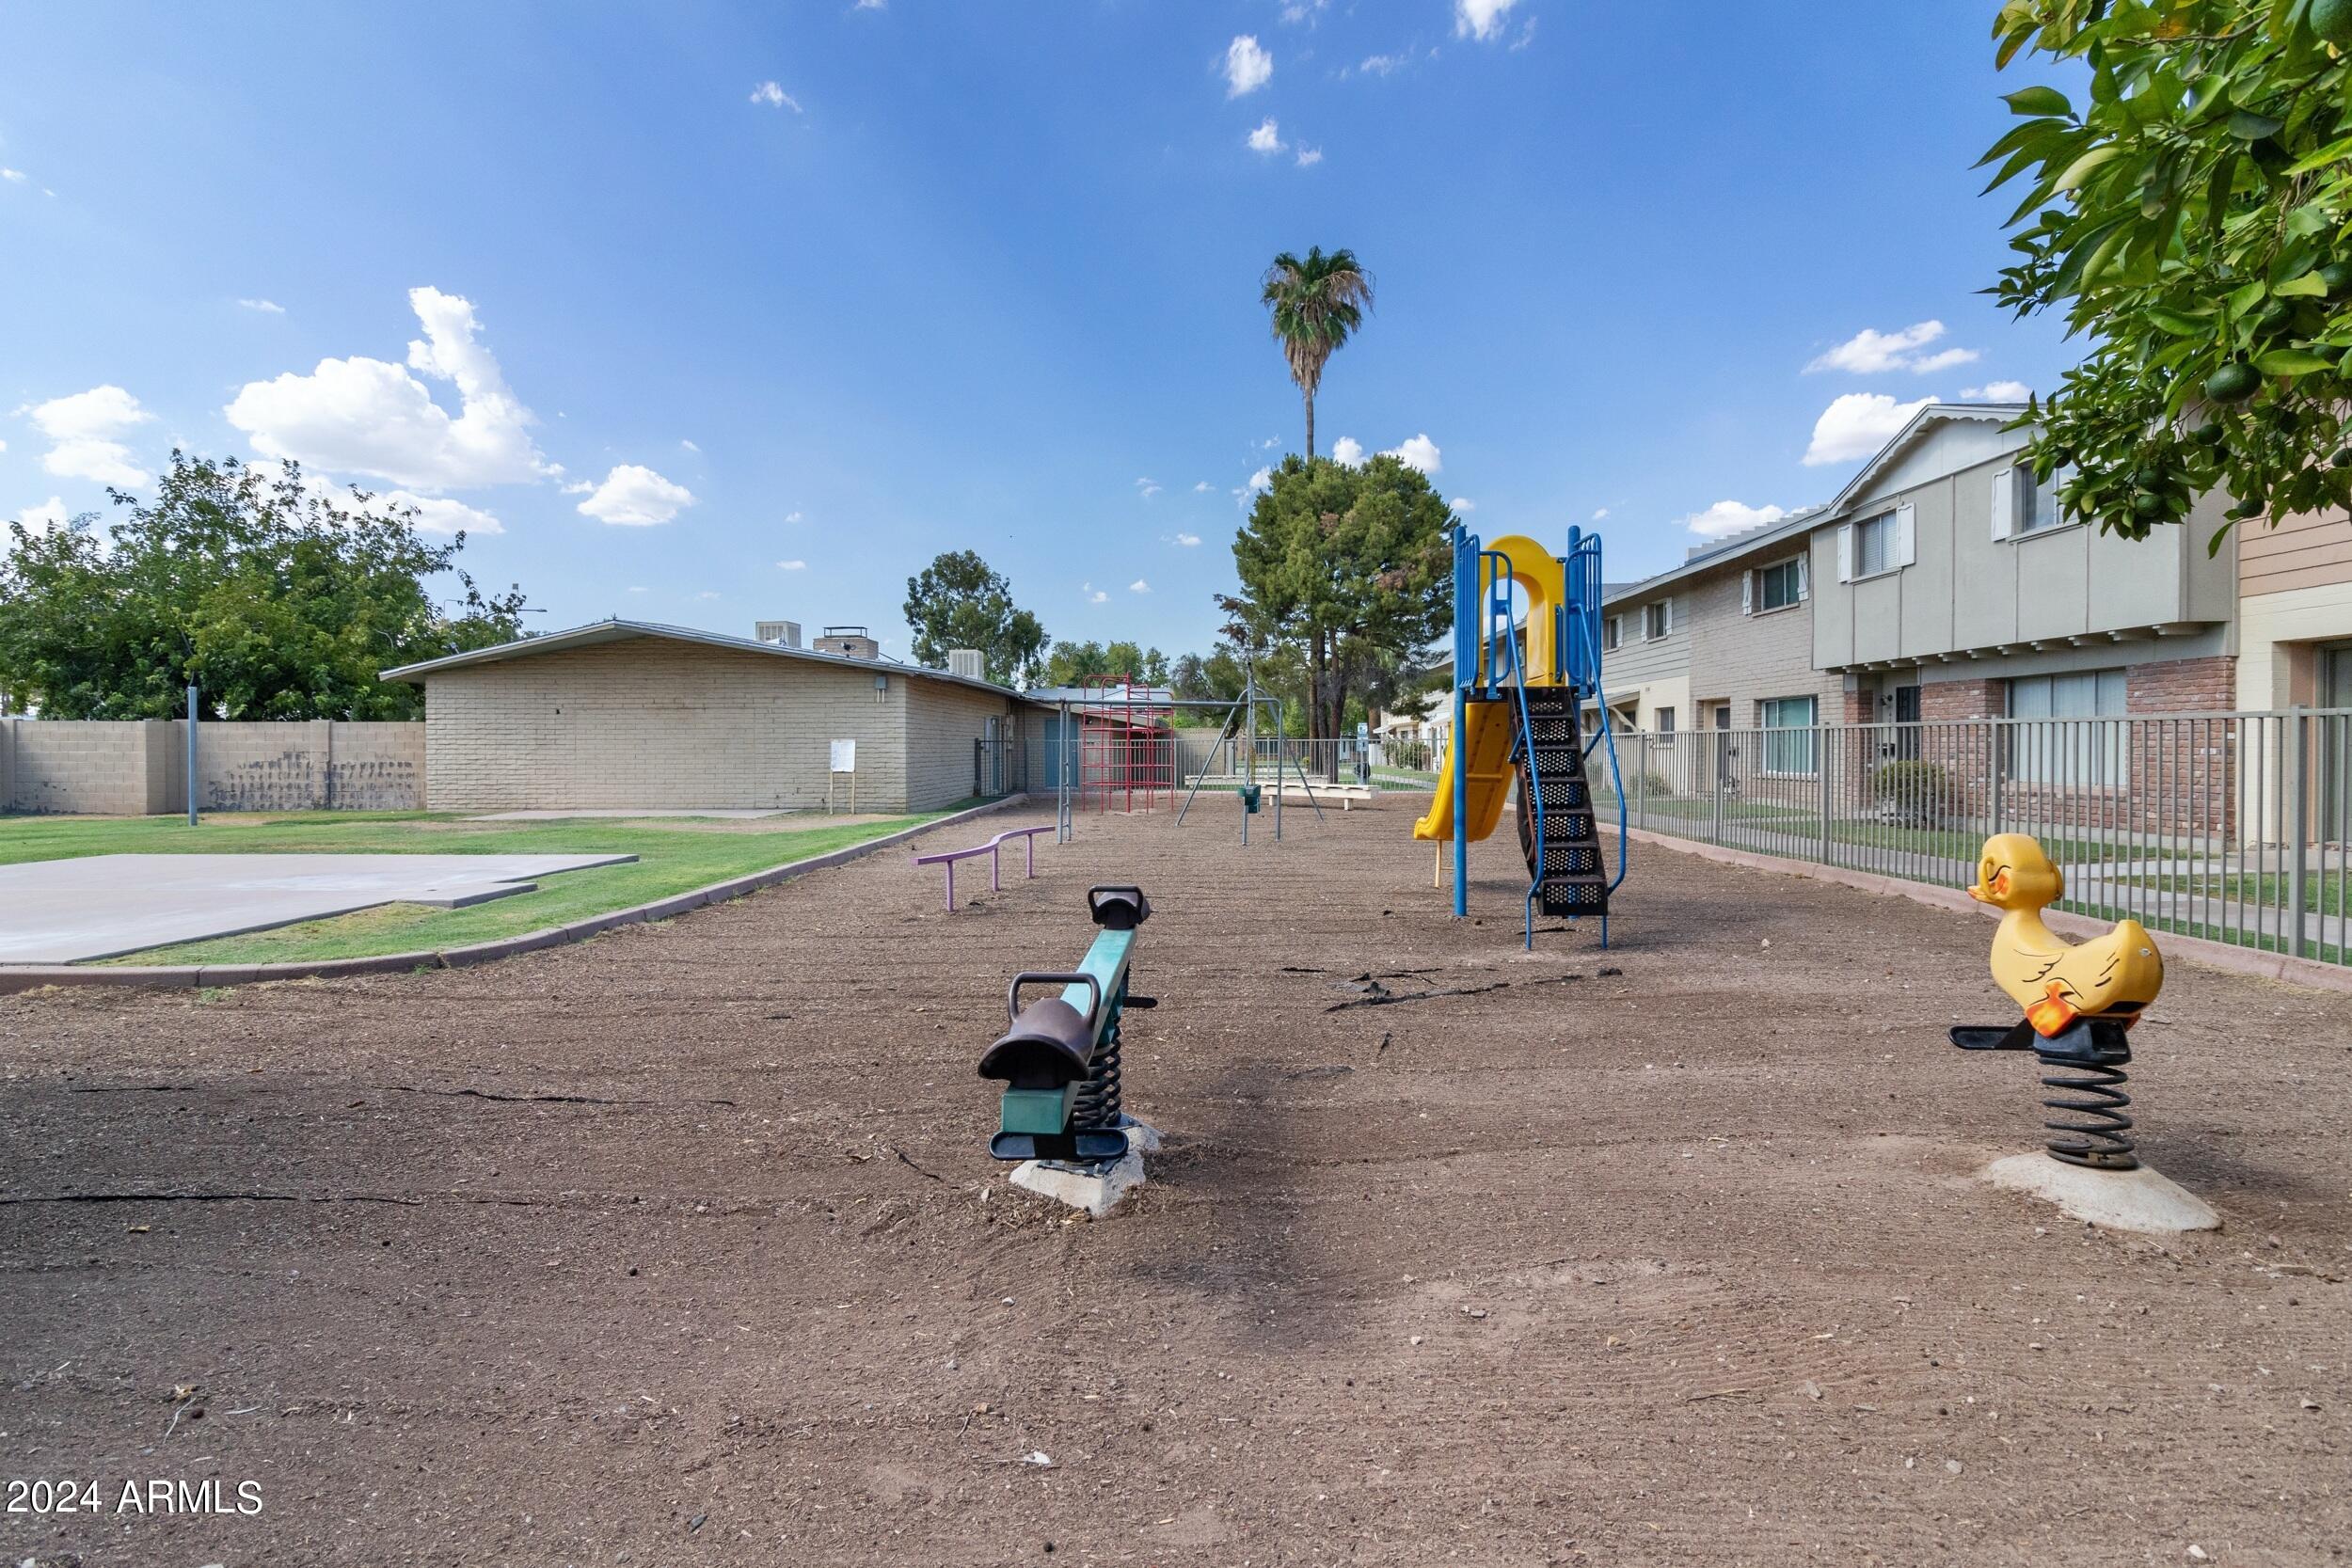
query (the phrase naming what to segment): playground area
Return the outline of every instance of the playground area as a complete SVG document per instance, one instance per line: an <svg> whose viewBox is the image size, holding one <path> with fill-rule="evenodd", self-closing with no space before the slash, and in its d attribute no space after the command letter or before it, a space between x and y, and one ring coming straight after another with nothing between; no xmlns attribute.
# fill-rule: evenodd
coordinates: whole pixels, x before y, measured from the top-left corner
<svg viewBox="0 0 2352 1568"><path fill-rule="evenodd" d="M2222 1212L2226 1229L2157 1240L2088 1227L1973 1174L2042 1138L2030 1061L1953 1051L1947 1027L2002 1016L1985 972L1990 920L1643 847L1610 936L1544 919L1522 949L1525 865L1508 832L1470 845L1469 918L1456 921L1401 812L1299 813L1242 850L1230 795L1191 813L1090 816L995 891L884 853L675 920L474 969L197 992L81 990L0 998L0 1320L8 1323L0 1434L9 1474L257 1481L257 1516L0 1518L7 1561L843 1563L2327 1562L2352 1538L2344 1454L2352 1443L2352 1148L2344 997L2181 965L2135 1036L2139 1151ZM975 1076L1016 971L1069 968L1089 939L1087 888L1136 882L1151 898L1123 1047L1126 1104L1166 1134L1145 1187L1099 1222L1012 1187L989 1153L997 1088ZM987 832L1052 822L1044 803L988 818ZM980 840L976 823L918 841L915 852Z"/></svg>

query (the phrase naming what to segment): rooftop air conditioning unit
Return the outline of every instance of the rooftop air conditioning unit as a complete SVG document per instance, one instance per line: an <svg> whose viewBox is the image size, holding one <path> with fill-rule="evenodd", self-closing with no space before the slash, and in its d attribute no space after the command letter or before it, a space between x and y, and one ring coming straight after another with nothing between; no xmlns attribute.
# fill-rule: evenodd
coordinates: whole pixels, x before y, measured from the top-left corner
<svg viewBox="0 0 2352 1568"><path fill-rule="evenodd" d="M947 657L948 672L955 675L977 681L986 681L985 657L981 650L963 648L950 649Z"/></svg>
<svg viewBox="0 0 2352 1568"><path fill-rule="evenodd" d="M802 629L799 622L779 620L763 620L755 623L755 640L761 642L795 649L801 648Z"/></svg>

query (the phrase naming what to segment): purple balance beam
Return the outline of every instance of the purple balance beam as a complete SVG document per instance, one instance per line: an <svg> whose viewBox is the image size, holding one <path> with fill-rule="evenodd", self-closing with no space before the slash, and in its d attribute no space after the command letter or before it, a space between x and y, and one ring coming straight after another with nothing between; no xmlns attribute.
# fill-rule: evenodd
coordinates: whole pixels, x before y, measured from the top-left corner
<svg viewBox="0 0 2352 1568"><path fill-rule="evenodd" d="M1054 830L1051 824L1025 829L1008 830L984 844L962 849L912 857L914 865L943 864L946 874L946 909L951 913L956 906L954 892L955 863L986 853L992 861L992 891L1001 891L999 849L1008 839L1019 838L1025 841L1026 851L1025 878L1033 879L1035 873L1035 835Z"/></svg>

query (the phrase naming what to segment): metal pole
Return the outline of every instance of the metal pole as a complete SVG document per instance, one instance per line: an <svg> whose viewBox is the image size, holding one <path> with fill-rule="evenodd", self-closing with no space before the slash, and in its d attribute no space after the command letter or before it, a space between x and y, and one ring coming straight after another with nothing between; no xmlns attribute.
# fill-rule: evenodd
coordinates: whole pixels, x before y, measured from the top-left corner
<svg viewBox="0 0 2352 1568"><path fill-rule="evenodd" d="M188 826L199 826L199 774L198 769L199 749L199 686L191 680L186 689L185 761L185 790Z"/></svg>
<svg viewBox="0 0 2352 1568"><path fill-rule="evenodd" d="M1454 699L1454 728L1449 741L1454 766L1453 770L1454 876L1454 914L1457 917L1467 916L1467 862L1468 856L1465 726L1467 705L1461 681L1462 671L1456 668Z"/></svg>
<svg viewBox="0 0 2352 1568"><path fill-rule="evenodd" d="M1243 775L1245 790L1254 787L1257 704L1254 682L1254 661L1245 658L1246 689L1245 750ZM1241 814L1242 844L1247 848L1248 842L1249 815L1248 802L1245 796L1241 802L1243 809Z"/></svg>
<svg viewBox="0 0 2352 1568"><path fill-rule="evenodd" d="M2308 940L2304 912L2308 891L2305 847L2318 836L2310 832L2307 709L2297 705L2289 715L2288 776L2291 819L2286 832L2280 834L2281 845L2292 857L2286 869L2288 938L2287 950L2293 957L2307 957Z"/></svg>

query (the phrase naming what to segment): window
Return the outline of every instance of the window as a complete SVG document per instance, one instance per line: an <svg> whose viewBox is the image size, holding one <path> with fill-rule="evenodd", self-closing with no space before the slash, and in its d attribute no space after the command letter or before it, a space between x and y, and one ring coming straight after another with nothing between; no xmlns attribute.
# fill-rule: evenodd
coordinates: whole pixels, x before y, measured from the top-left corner
<svg viewBox="0 0 2352 1568"><path fill-rule="evenodd" d="M1787 608L1799 602L1803 596L1800 558L1791 559L1761 569L1756 573L1757 590L1756 610L1762 612Z"/></svg>
<svg viewBox="0 0 2352 1568"><path fill-rule="evenodd" d="M2114 786L2127 782L2127 725L2114 721L2126 712L2125 674L2122 669L2015 678L2009 682L2009 717L2021 722L2010 725L2009 764L2011 776L2022 781L2076 786Z"/></svg>
<svg viewBox="0 0 2352 1568"><path fill-rule="evenodd" d="M1853 545L1852 576L1857 578L1875 576L1892 569L1898 564L1896 546L1896 516L1890 512L1853 524Z"/></svg>
<svg viewBox="0 0 2352 1568"><path fill-rule="evenodd" d="M1604 619L1602 632L1602 642L1604 651L1616 651L1621 644L1623 615L1612 615Z"/></svg>
<svg viewBox="0 0 2352 1568"><path fill-rule="evenodd" d="M1770 773L1808 774L1814 771L1814 726L1817 721L1817 698L1809 696L1766 700L1758 704L1758 723L1764 730L1764 768Z"/></svg>
<svg viewBox="0 0 2352 1568"><path fill-rule="evenodd" d="M1643 607L1645 641L1663 640L1672 630L1671 600L1661 600Z"/></svg>
<svg viewBox="0 0 2352 1568"><path fill-rule="evenodd" d="M1661 735L1669 735L1675 733L1677 726L1677 712L1675 707L1670 705L1658 707L1654 712L1654 732Z"/></svg>
<svg viewBox="0 0 2352 1568"><path fill-rule="evenodd" d="M2057 469L2047 482L2037 482L2031 468L2021 465L2012 470L2012 483L2015 487L2015 533L2020 534L2037 532L2062 526L2065 521L2061 512L2059 494L2062 485L2071 480L2073 470L2069 468Z"/></svg>

